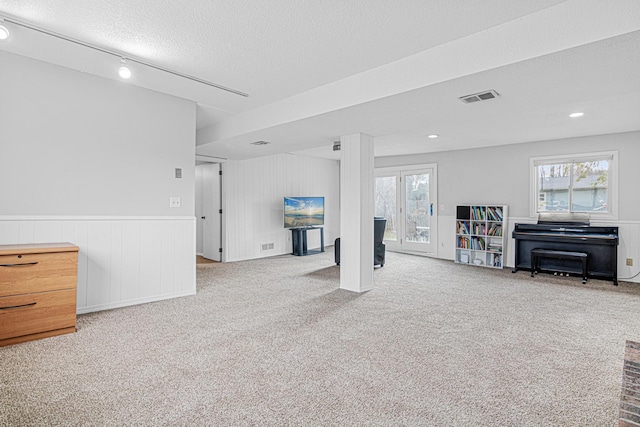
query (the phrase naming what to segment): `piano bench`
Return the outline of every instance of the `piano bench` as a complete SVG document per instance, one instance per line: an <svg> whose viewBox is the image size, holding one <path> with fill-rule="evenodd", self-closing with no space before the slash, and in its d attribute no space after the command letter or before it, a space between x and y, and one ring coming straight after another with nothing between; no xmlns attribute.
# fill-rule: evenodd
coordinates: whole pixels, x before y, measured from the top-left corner
<svg viewBox="0 0 640 427"><path fill-rule="evenodd" d="M531 250L531 276L534 277L539 267L539 259L544 258L563 260L571 260L580 261L582 266L582 284L586 283L587 279L587 261L588 257L587 253L577 252L560 251L547 249L536 248Z"/></svg>

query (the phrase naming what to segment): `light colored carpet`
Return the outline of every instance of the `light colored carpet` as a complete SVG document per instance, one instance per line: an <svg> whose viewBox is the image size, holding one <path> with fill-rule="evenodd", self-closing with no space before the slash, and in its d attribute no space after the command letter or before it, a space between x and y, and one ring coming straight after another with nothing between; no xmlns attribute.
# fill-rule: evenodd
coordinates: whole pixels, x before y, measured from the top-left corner
<svg viewBox="0 0 640 427"><path fill-rule="evenodd" d="M583 286L579 278L529 277L528 272L515 273L458 265L448 261L388 253L386 266L375 270L376 290L359 295L338 289L339 268L333 264L333 252L305 257L284 256L229 264L204 264L197 267L199 293L195 296L79 316L78 333L0 349L0 425L230 425L487 426L613 426L617 417L626 339L640 339L640 290L637 285L591 280Z"/></svg>
<svg viewBox="0 0 640 427"><path fill-rule="evenodd" d="M196 264L209 264L217 262L212 260L202 257L204 256L197 255L196 258Z"/></svg>

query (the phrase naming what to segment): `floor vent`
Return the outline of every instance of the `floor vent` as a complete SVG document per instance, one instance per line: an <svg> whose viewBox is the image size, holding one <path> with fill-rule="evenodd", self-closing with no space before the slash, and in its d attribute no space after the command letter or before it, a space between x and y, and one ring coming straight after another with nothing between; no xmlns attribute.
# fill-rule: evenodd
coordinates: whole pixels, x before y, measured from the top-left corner
<svg viewBox="0 0 640 427"><path fill-rule="evenodd" d="M620 401L618 427L634 427L640 425L640 343L627 340L624 359L622 389Z"/></svg>
<svg viewBox="0 0 640 427"><path fill-rule="evenodd" d="M488 100L493 99L499 97L499 94L493 90L478 93L464 96L459 98L463 103L470 103Z"/></svg>
<svg viewBox="0 0 640 427"><path fill-rule="evenodd" d="M274 243L265 243L261 245L261 250L263 251L270 250L274 249Z"/></svg>

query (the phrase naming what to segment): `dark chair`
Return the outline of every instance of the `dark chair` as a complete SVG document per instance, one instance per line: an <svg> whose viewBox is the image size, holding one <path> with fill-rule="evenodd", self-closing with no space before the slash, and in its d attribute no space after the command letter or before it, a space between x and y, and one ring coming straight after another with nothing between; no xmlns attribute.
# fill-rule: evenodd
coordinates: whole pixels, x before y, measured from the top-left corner
<svg viewBox="0 0 640 427"><path fill-rule="evenodd" d="M374 266L379 265L381 268L385 263L385 246L383 242L386 225L386 219L381 217L374 217ZM340 238L335 239L334 254L335 263L340 266Z"/></svg>

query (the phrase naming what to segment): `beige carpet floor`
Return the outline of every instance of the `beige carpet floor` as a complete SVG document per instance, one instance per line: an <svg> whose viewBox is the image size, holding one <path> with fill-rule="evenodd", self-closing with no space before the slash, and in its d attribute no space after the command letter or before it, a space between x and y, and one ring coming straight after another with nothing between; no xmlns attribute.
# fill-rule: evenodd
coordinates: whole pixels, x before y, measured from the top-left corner
<svg viewBox="0 0 640 427"><path fill-rule="evenodd" d="M338 289L339 271L330 252L306 257L285 256L235 263L197 265L198 295L79 316L76 334L0 348L0 425L89 425L356 426L614 426L617 416L626 339L640 340L640 286L623 282L616 288L610 282L591 280L583 286L579 278L531 277L525 272L498 271L408 255L388 253L386 266L375 270L376 290L359 295Z"/></svg>

